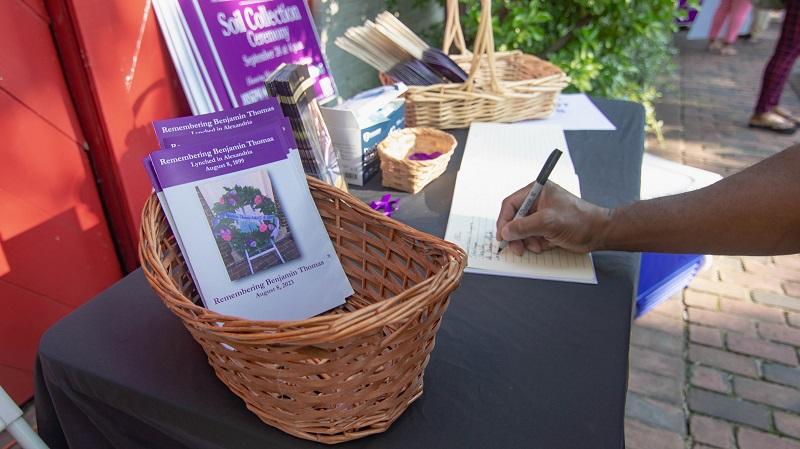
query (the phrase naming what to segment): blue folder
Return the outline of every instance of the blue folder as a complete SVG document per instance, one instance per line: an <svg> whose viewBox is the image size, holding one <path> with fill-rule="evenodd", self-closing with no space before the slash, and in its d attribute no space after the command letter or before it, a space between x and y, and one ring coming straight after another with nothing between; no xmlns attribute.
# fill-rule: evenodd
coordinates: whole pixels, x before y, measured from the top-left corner
<svg viewBox="0 0 800 449"><path fill-rule="evenodd" d="M684 289L689 284L705 261L705 255L688 254L642 253L635 316L639 317L663 301Z"/></svg>

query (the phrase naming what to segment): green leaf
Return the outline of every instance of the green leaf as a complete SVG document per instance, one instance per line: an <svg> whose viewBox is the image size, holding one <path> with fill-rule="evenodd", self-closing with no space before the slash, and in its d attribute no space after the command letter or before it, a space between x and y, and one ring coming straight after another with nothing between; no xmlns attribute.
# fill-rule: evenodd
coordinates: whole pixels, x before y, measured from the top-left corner
<svg viewBox="0 0 800 449"><path fill-rule="evenodd" d="M501 50L517 49L530 54L542 54L558 42L563 42L555 51L543 56L562 68L573 79L570 89L607 97L627 99L643 102L648 113L648 124L657 126L652 103L657 98L674 68L671 60L676 51L672 43L672 34L676 29L676 19L685 16L685 11L678 10L675 0L494 0L493 5L493 28L496 47ZM462 19L468 45L472 45L480 14L480 3L474 0L459 0L466 12ZM690 5L696 8L698 0L691 0Z"/></svg>

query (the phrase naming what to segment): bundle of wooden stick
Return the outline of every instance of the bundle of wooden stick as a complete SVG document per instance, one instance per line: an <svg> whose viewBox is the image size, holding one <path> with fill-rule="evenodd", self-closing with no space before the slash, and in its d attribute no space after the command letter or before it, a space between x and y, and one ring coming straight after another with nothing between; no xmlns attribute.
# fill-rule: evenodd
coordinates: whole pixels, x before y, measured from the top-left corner
<svg viewBox="0 0 800 449"><path fill-rule="evenodd" d="M428 85L446 82L465 82L468 76L451 58L438 49L431 47L391 13L385 11L376 17L374 22L367 20L363 26L351 27L335 41L336 45L380 71L385 73L397 81L401 81L409 85Z"/></svg>

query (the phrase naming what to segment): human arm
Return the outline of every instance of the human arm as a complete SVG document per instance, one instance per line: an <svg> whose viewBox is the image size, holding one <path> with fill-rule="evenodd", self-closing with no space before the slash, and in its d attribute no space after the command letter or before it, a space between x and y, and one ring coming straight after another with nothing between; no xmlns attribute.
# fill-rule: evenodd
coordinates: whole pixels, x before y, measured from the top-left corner
<svg viewBox="0 0 800 449"><path fill-rule="evenodd" d="M715 184L692 192L633 203L614 209L603 208L577 198L551 182L547 183L532 213L518 220L511 220L531 186L526 186L504 200L497 223L498 239L510 240L509 249L520 255L525 247L536 253L555 245L576 252L603 250L686 252L749 255L800 253L800 144L789 148Z"/></svg>

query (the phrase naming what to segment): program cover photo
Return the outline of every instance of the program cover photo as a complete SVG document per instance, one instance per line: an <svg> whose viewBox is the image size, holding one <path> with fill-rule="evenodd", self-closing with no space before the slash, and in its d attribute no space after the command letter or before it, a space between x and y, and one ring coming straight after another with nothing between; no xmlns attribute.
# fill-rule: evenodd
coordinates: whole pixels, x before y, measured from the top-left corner
<svg viewBox="0 0 800 449"><path fill-rule="evenodd" d="M210 231L213 235L229 277L232 281L265 271L300 257L300 252L273 185L266 170L242 172L214 180L195 187L206 217Z"/></svg>

